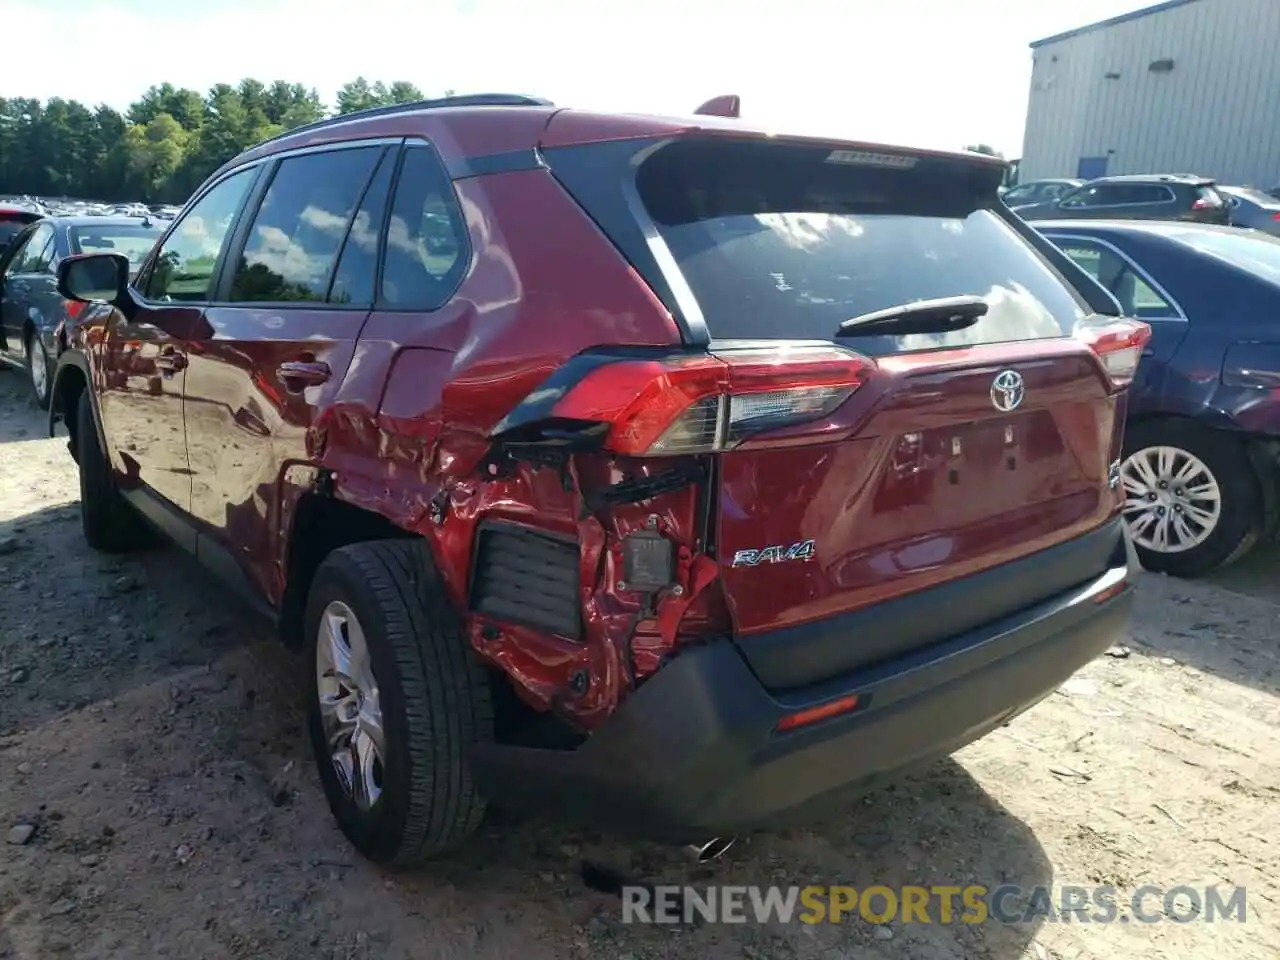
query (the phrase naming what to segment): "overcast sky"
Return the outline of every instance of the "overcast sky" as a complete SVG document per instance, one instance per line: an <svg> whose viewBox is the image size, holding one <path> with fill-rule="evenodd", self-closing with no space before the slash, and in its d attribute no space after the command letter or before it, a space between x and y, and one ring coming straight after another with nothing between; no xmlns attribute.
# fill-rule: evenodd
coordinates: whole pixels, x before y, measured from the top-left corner
<svg viewBox="0 0 1280 960"><path fill-rule="evenodd" d="M5 49L0 96L61 97L125 108L146 86L164 81L201 90L247 76L294 81L316 87L330 104L337 87L354 76L414 82L430 96L450 87L460 92L519 92L543 96L565 105L649 112L687 112L715 94L739 93L744 117L763 122L882 141L953 148L985 141L1011 157L1020 154L1030 72L1030 41L1148 5L1140 0L783 0L640 0L631 4L605 0L120 0L3 0Z"/></svg>

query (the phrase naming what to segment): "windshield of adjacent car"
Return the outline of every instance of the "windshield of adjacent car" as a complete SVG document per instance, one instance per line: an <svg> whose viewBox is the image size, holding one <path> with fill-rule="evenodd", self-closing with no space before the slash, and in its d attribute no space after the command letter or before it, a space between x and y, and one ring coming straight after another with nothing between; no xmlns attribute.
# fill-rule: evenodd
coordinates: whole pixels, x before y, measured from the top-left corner
<svg viewBox="0 0 1280 960"><path fill-rule="evenodd" d="M75 226L70 230L72 252L85 254L107 252L120 253L127 257L132 267L138 267L161 234L160 226L129 225Z"/></svg>
<svg viewBox="0 0 1280 960"><path fill-rule="evenodd" d="M1280 238L1252 231L1246 232L1231 232L1183 230L1173 234L1175 239L1199 251L1218 257L1269 281L1280 284Z"/></svg>
<svg viewBox="0 0 1280 960"><path fill-rule="evenodd" d="M698 302L713 339L830 339L845 319L913 301L967 295L983 296L989 312L969 328L949 332L858 338L856 349L881 353L1063 336L1085 315L1085 307L1036 251L994 210L996 193L988 171L949 159L924 159L909 165L847 151L749 141L680 141L658 151L641 168L637 181L640 195Z"/></svg>

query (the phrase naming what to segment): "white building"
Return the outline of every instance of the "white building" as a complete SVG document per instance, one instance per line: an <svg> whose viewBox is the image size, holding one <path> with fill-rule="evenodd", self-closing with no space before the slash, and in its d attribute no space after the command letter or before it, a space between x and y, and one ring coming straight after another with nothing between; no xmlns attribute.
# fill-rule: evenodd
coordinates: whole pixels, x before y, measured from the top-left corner
<svg viewBox="0 0 1280 960"><path fill-rule="evenodd" d="M1148 8L1034 42L1032 81L1019 179L1153 173L1189 173L1214 177L1223 183L1271 188L1280 183L1280 0L1168 0Z"/></svg>

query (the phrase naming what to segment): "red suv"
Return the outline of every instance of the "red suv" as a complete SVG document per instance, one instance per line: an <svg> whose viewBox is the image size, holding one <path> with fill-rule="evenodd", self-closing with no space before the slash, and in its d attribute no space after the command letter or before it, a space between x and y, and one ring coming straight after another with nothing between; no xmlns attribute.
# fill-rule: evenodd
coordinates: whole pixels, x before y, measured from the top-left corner
<svg viewBox="0 0 1280 960"><path fill-rule="evenodd" d="M770 134L733 118L603 115L515 96L475 96L386 108L322 121L254 147L216 172L190 201L131 282L125 259L109 253L67 258L58 269L61 292L89 304L57 371L50 424L65 419L81 475L83 531L96 549L123 550L157 527L277 620L283 639L311 656L311 734L327 799L348 838L373 860L409 862L450 847L474 831L488 802L538 809L682 843L802 818L974 740L1036 702L1127 630L1134 563L1122 523L1118 470L1126 391L1149 331L997 199L1004 166L989 158Z"/></svg>

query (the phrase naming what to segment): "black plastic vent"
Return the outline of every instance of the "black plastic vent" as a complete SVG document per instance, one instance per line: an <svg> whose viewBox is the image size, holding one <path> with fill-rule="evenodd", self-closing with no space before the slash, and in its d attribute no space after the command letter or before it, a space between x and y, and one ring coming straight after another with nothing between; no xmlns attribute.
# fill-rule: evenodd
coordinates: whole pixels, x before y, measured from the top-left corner
<svg viewBox="0 0 1280 960"><path fill-rule="evenodd" d="M561 539L512 524L494 523L483 525L478 533L470 600L472 610L490 617L543 630L576 640L581 638L579 546L575 541Z"/></svg>

